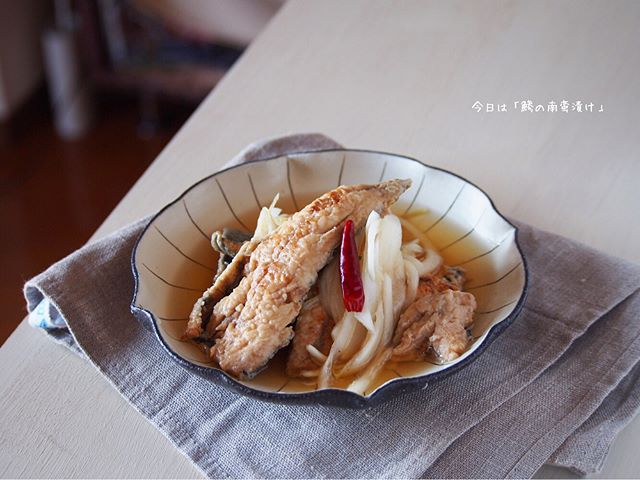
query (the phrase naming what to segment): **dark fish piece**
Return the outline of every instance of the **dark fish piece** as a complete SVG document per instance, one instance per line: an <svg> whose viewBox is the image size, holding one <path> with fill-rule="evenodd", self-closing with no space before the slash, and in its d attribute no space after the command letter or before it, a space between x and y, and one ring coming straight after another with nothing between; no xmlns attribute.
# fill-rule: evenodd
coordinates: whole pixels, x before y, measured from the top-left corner
<svg viewBox="0 0 640 480"><path fill-rule="evenodd" d="M218 278L231 262L244 244L251 240L251 235L245 232L232 229L225 228L221 231L217 231L212 234L211 243L213 249L219 253L216 276L215 274L214 281Z"/></svg>
<svg viewBox="0 0 640 480"><path fill-rule="evenodd" d="M306 300L296 321L294 328L294 336L289 354L287 359L286 370L287 375L294 377L300 376L303 371L316 369L319 366L307 349L307 345L311 345L326 356L328 354L332 344L331 332L334 326L334 323L330 316L324 310L317 296L315 296L310 299Z"/></svg>
<svg viewBox="0 0 640 480"><path fill-rule="evenodd" d="M216 278L212 286L208 288L196 302L189 317L189 320L183 338L201 342L209 342L215 337L217 324L210 321L215 306L217 302L233 290L238 284L242 276L243 269L251 254L259 243L256 241L249 241L242 245L229 264Z"/></svg>

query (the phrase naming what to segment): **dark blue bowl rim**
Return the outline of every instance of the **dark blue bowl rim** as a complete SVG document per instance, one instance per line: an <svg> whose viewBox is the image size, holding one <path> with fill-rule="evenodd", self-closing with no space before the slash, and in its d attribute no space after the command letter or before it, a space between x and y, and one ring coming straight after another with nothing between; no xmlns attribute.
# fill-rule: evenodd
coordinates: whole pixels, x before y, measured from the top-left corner
<svg viewBox="0 0 640 480"><path fill-rule="evenodd" d="M332 388L301 393L266 392L249 387L239 382L222 370L203 367L187 360L171 349L160 333L157 320L152 312L136 305L139 286L139 274L135 260L137 251L141 240L154 221L169 208L184 198L189 192L202 183L226 172L246 165L246 163L230 166L205 177L193 184L174 200L166 205L151 218L140 234L133 247L131 258L131 266L134 279L134 290L130 307L131 311L143 321L147 319L151 322L155 336L169 356L182 366L235 391L243 395L273 402L307 404L330 404L353 408L368 408L390 399L386 394L390 390L412 391L424 387L427 382L431 383L443 379L465 367L474 360L511 324L521 311L528 295L529 273L527 262L518 239L519 229L497 209L491 197L482 189L462 176L442 168L430 165L409 156L387 152L365 149L332 148L328 149L292 152L288 154L281 154L250 162L255 163L268 162L291 155L305 155L340 152L366 153L400 158L418 163L422 166L451 175L476 188L488 199L493 210L509 225L514 229L514 238L517 250L521 257L524 271L524 284L520 297L511 313L503 320L489 329L484 340L474 352L458 363L442 371L415 377L405 377L393 379L368 396L364 396L345 390Z"/></svg>

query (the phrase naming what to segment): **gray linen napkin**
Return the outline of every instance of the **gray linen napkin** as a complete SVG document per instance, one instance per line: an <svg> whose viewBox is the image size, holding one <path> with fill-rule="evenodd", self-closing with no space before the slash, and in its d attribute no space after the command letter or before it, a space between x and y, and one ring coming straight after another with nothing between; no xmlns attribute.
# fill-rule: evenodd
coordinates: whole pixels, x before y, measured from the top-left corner
<svg viewBox="0 0 640 480"><path fill-rule="evenodd" d="M640 405L640 267L520 223L519 238L529 264L531 281L529 297L521 315L478 359L461 371L418 392L402 396L373 409L357 411L320 406L281 406L241 397L192 374L172 361L155 339L148 325L138 322L128 310L133 288L129 257L134 243L148 219L141 220L77 251L26 283L25 294L30 312L47 300L51 317L65 320L67 328L48 330L49 335L87 357L134 407L155 425L209 477L529 477L547 460L585 474L598 471L616 433L631 420ZM284 137L245 150L235 163L279 153L335 147L337 143L318 135Z"/></svg>

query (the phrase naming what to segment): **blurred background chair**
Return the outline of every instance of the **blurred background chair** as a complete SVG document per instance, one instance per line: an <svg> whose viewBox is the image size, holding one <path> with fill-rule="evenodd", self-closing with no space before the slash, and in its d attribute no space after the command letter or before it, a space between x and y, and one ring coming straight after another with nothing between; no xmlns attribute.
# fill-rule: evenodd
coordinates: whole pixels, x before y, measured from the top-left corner
<svg viewBox="0 0 640 480"><path fill-rule="evenodd" d="M213 1L191 0L131 0L127 1L107 0L79 0L78 7L81 27L79 37L90 79L97 89L108 92L135 93L139 98L142 132L147 133L156 128L160 113L159 103L163 100L171 100L196 106L211 90L241 54L243 50L262 29L281 4L279 0L219 0Z"/></svg>
<svg viewBox="0 0 640 480"><path fill-rule="evenodd" d="M194 109L214 87L281 6L283 0L19 0L0 0L0 222L0 259L4 273L0 277L0 304L3 314L0 324L0 344L13 330L26 312L21 294L22 282L82 245L163 148Z"/></svg>

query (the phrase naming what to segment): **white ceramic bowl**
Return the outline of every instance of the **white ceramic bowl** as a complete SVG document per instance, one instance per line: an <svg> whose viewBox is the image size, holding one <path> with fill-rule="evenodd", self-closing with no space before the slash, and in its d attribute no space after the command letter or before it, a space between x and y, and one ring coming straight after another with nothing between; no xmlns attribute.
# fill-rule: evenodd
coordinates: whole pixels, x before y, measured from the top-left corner
<svg viewBox="0 0 640 480"><path fill-rule="evenodd" d="M244 394L275 401L301 403L317 402L350 407L368 406L386 400L399 393L420 388L457 370L468 363L517 316L525 300L527 281L526 263L517 242L517 229L502 216L482 190L455 174L426 165L412 158L381 152L343 149L294 154L241 165L218 172L198 182L156 215L143 232L133 251L132 264L136 287L131 310L146 321L151 320L158 339L171 357L182 365L205 377ZM194 302L211 283L216 263L216 255L210 245L210 233L224 227L253 230L260 207L269 204L277 193L281 194L279 204L286 212L298 210L317 197L341 184L373 183L392 178L410 178L414 182L393 209L400 213L419 214L419 221L449 265L460 265L466 269L468 281L464 288L476 296L478 305L472 329L473 341L467 351L455 361L441 365L424 362L395 364L392 369L385 369L378 382L363 396L339 389L316 390L313 386L286 377L277 357L270 367L250 381L238 381L217 368L199 347L180 339Z"/></svg>

